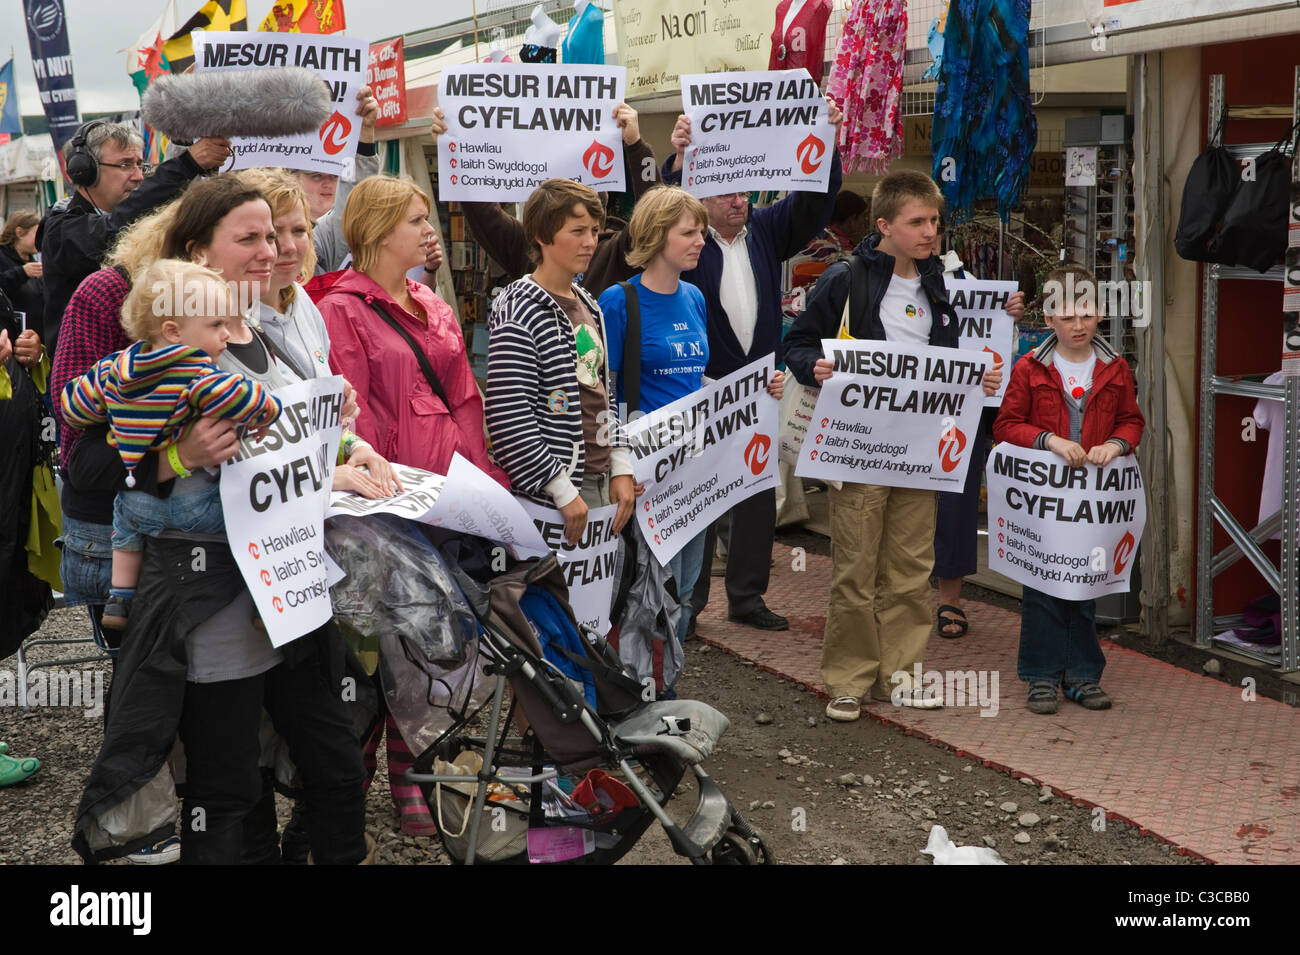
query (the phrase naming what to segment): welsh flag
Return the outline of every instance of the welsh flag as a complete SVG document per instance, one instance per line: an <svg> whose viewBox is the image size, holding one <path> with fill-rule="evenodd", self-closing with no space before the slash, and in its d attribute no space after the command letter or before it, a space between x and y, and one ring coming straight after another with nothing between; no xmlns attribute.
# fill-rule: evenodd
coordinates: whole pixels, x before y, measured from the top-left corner
<svg viewBox="0 0 1300 955"><path fill-rule="evenodd" d="M259 28L259 32L266 32L326 34L343 31L346 27L343 5L343 0L276 0Z"/></svg>
<svg viewBox="0 0 1300 955"><path fill-rule="evenodd" d="M170 65L163 51L163 43L177 31L175 0L170 0L159 18L125 51L127 55L127 71L139 93L142 97L150 83L159 75L170 70Z"/></svg>

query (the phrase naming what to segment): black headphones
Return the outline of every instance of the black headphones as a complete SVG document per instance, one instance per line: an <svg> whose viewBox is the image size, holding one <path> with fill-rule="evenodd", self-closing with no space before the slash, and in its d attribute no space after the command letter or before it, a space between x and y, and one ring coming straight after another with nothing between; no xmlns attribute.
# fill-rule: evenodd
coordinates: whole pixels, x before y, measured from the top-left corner
<svg viewBox="0 0 1300 955"><path fill-rule="evenodd" d="M94 186L98 178L98 163L90 153L87 144L88 135L96 128L107 124L102 120L95 120L81 126L71 140L72 152L66 160L66 172L70 181L76 185L88 188Z"/></svg>

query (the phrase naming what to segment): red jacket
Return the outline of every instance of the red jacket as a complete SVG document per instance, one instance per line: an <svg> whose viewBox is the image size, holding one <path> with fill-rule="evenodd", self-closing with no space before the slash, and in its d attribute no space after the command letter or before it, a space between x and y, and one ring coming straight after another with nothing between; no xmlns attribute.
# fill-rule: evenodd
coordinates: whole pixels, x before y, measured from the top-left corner
<svg viewBox="0 0 1300 955"><path fill-rule="evenodd" d="M331 370L344 376L356 389L359 414L354 431L390 461L445 475L456 451L508 489L508 476L489 459L484 436L482 400L467 359L463 337L452 310L427 287L407 281L408 290L428 316L427 326L414 319L366 274L349 269L313 280L311 291L329 332ZM450 402L450 408L433 393L412 350L402 338L375 314L372 302L401 324L426 354Z"/></svg>
<svg viewBox="0 0 1300 955"><path fill-rule="evenodd" d="M1019 360L1014 367L994 427L994 439L1019 446L1045 448L1046 435L1052 433L1070 439L1070 419L1061 378L1051 361L1057 338L1052 334L1039 347ZM1093 347L1097 362L1094 368L1092 388L1085 403L1080 444L1086 451L1113 438L1124 442L1126 454L1139 444L1144 427L1144 419L1137 405L1134 379L1127 363L1101 338L1094 338Z"/></svg>

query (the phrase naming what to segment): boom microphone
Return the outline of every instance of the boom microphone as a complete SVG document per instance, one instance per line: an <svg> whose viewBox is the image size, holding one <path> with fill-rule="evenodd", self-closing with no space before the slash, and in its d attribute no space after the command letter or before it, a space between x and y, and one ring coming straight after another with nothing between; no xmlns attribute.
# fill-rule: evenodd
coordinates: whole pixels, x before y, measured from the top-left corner
<svg viewBox="0 0 1300 955"><path fill-rule="evenodd" d="M275 137L316 131L327 120L333 108L328 88L315 72L301 67L163 75L152 81L142 101L143 122L172 139L191 143L203 137Z"/></svg>

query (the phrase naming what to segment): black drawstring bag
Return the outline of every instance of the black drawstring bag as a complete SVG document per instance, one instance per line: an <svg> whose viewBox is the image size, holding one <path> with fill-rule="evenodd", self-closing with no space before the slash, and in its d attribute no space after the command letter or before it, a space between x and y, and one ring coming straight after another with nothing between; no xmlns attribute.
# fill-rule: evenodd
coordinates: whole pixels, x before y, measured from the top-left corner
<svg viewBox="0 0 1300 955"><path fill-rule="evenodd" d="M1233 264L1231 258L1218 257L1209 247L1221 227L1225 215L1241 183L1241 169L1220 141L1223 123L1211 138L1211 145L1193 162L1184 185L1178 226L1174 242L1178 254L1186 260Z"/></svg>
<svg viewBox="0 0 1300 955"><path fill-rule="evenodd" d="M1242 180L1224 216L1222 228L1208 245L1212 261L1249 267L1263 273L1281 260L1287 248L1292 160L1283 147L1292 142L1297 126L1293 125L1287 135L1269 151L1256 158L1253 179Z"/></svg>

